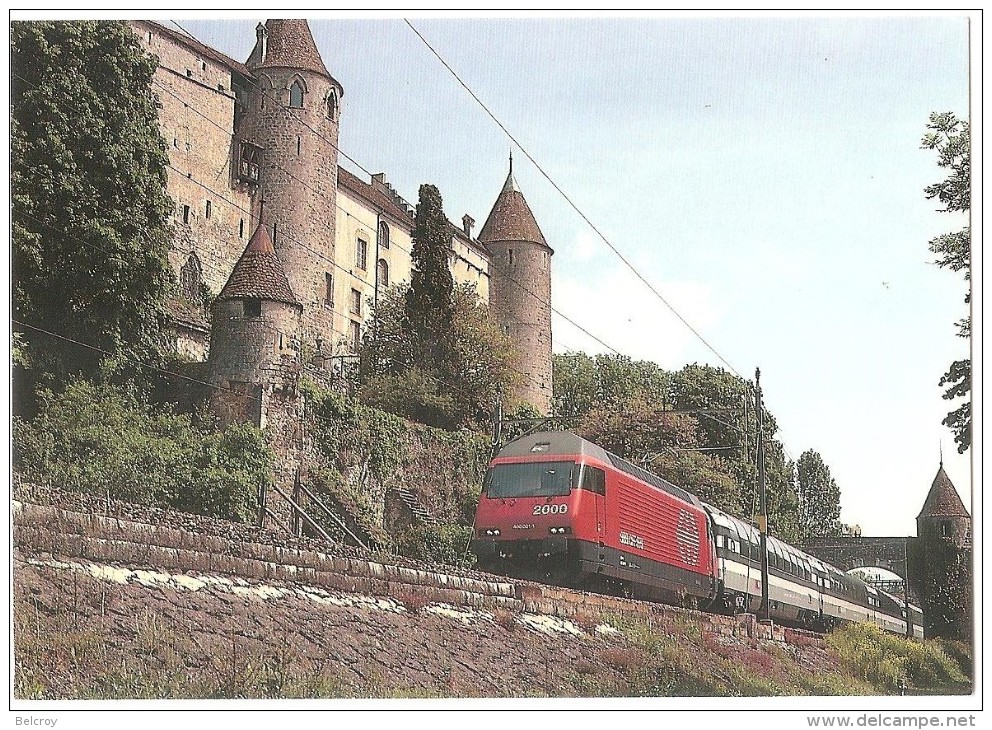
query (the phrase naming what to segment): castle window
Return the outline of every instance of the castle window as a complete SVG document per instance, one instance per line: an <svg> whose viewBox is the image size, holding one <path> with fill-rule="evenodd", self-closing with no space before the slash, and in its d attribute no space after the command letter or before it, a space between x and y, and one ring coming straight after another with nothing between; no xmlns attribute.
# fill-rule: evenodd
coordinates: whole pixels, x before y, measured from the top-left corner
<svg viewBox="0 0 992 730"><path fill-rule="evenodd" d="M298 157L301 153L301 139L302 139L300 135L297 136L296 145L296 153Z"/></svg>
<svg viewBox="0 0 992 730"><path fill-rule="evenodd" d="M260 176L259 169L261 153L261 148L255 145L245 142L241 142L239 148L238 179L243 182L254 183L258 183Z"/></svg>
<svg viewBox="0 0 992 730"><path fill-rule="evenodd" d="M331 90L328 95L327 100L327 113L329 120L336 121L338 113L338 98L335 91Z"/></svg>
<svg viewBox="0 0 992 730"><path fill-rule="evenodd" d="M183 223L187 225L190 221L190 205L183 205Z"/></svg>
<svg viewBox="0 0 992 730"><path fill-rule="evenodd" d="M205 218L210 220L212 213L212 205L211 201L207 200L205 208Z"/></svg>
<svg viewBox="0 0 992 730"><path fill-rule="evenodd" d="M261 317L261 299L248 298L243 300L243 313L245 317L256 318Z"/></svg>
<svg viewBox="0 0 992 730"><path fill-rule="evenodd" d="M361 326L359 322L353 321L350 324L350 333L349 331L350 346L353 352L357 352L361 341Z"/></svg>
<svg viewBox="0 0 992 730"><path fill-rule="evenodd" d="M389 277L388 264L385 259L379 259L376 270L377 282L377 286L387 287L389 284Z"/></svg>
<svg viewBox="0 0 992 730"><path fill-rule="evenodd" d="M356 245L356 267L363 270L367 269L368 242L358 237Z"/></svg>
<svg viewBox="0 0 992 730"><path fill-rule="evenodd" d="M942 521L940 524L940 531L941 537L951 537L951 526L950 522L946 521Z"/></svg>
<svg viewBox="0 0 992 730"><path fill-rule="evenodd" d="M241 218L239 224L239 238L243 238L244 236L244 218Z"/></svg>
<svg viewBox="0 0 992 730"><path fill-rule="evenodd" d="M508 249L507 255L508 259L508 264L511 266L515 265L514 264L514 254L513 249Z"/></svg>
<svg viewBox="0 0 992 730"><path fill-rule="evenodd" d="M153 33L149 31L146 35L147 43L151 44L153 39Z"/></svg>
<svg viewBox="0 0 992 730"><path fill-rule="evenodd" d="M361 317L361 291L352 288L351 293L351 303L350 312L355 315Z"/></svg>
<svg viewBox="0 0 992 730"><path fill-rule="evenodd" d="M389 249L390 245L390 233L388 224L384 221L379 223L378 236L378 244L381 249Z"/></svg>
<svg viewBox="0 0 992 730"><path fill-rule="evenodd" d="M293 108L303 108L304 89L302 83L298 80L293 82L290 88L290 102L289 106Z"/></svg>
<svg viewBox="0 0 992 730"><path fill-rule="evenodd" d="M334 294L333 275L330 273L325 273L325 293L324 302L326 306L333 308L334 306Z"/></svg>
<svg viewBox="0 0 992 730"><path fill-rule="evenodd" d="M195 253L191 253L182 267L180 273L180 288L181 296L187 301L193 303L198 303L202 298L200 294L202 282L202 268L199 260Z"/></svg>

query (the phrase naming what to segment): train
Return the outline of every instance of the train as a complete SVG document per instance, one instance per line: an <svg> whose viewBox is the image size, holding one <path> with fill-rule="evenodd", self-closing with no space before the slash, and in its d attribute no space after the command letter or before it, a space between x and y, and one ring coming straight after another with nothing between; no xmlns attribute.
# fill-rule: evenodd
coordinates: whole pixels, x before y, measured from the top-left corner
<svg viewBox="0 0 992 730"><path fill-rule="evenodd" d="M758 612L762 604L762 576L759 532L754 526L700 500L697 496L569 431L527 434L506 444L490 462L479 499L470 547L481 570L589 591L725 613ZM768 617L777 623L824 632L844 623L869 621L892 633L923 638L921 609L770 535L765 537L768 563Z"/></svg>

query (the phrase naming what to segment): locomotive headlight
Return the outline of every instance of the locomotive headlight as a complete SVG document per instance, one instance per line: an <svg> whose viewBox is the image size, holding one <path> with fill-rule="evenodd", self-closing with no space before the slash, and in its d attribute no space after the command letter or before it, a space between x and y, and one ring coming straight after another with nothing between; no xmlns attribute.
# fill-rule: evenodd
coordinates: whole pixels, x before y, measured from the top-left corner
<svg viewBox="0 0 992 730"><path fill-rule="evenodd" d="M500 534L500 530L498 529L487 529L486 531L486 535L489 536L499 536Z"/></svg>
<svg viewBox="0 0 992 730"><path fill-rule="evenodd" d="M571 532L571 529L568 527L551 527L549 531L551 535L552 534L565 534Z"/></svg>

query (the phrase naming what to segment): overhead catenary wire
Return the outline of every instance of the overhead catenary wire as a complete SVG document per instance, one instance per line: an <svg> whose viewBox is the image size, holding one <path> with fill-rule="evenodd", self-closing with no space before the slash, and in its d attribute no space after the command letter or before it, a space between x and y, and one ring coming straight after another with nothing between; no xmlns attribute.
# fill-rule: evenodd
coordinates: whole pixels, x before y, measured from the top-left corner
<svg viewBox="0 0 992 730"><path fill-rule="evenodd" d="M706 347L738 377L744 378L731 363L694 327L687 320L661 293L656 287L647 280L628 259L602 232L545 170L529 152L482 100L410 21L405 18L404 22L448 71L527 158L578 215L588 225L622 262Z"/></svg>

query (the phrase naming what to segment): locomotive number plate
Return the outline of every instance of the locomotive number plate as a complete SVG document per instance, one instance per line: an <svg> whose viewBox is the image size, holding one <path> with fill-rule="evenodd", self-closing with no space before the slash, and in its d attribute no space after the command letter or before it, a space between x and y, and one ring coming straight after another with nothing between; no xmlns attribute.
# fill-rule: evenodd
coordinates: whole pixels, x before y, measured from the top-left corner
<svg viewBox="0 0 992 730"><path fill-rule="evenodd" d="M568 504L543 504L534 506L532 514L535 515L560 514L566 514L568 510Z"/></svg>

